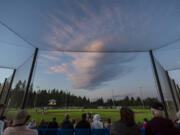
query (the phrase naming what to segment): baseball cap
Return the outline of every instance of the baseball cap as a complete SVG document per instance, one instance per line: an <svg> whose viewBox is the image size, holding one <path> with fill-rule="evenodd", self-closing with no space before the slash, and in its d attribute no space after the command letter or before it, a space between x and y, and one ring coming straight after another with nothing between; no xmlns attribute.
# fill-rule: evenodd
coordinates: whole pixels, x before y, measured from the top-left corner
<svg viewBox="0 0 180 135"><path fill-rule="evenodd" d="M163 111L164 109L164 107L162 103L158 102L153 102L150 107L157 110Z"/></svg>

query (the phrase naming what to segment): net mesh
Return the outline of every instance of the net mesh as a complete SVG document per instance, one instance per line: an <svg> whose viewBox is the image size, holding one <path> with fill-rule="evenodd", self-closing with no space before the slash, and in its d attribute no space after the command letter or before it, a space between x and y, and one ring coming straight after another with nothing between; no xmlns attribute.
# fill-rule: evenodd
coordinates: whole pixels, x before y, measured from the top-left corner
<svg viewBox="0 0 180 135"><path fill-rule="evenodd" d="M20 108L22 104L24 95L26 90L27 83L30 72L31 66L32 66L33 56L31 57L22 65L17 69L16 68L16 73L14 77L14 79L11 90L9 95L8 102L8 107L11 108Z"/></svg>

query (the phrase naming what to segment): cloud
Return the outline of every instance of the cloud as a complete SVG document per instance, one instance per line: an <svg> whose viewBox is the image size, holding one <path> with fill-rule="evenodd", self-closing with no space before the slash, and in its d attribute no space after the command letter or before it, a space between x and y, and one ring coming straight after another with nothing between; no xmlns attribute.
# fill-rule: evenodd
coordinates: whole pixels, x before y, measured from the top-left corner
<svg viewBox="0 0 180 135"><path fill-rule="evenodd" d="M68 57L72 57L72 61L70 62L64 63L60 65L51 67L50 69L54 72L59 73L66 73L69 79L73 81L72 87L76 89L85 89L92 90L102 86L103 85L107 82L117 78L118 77L122 77L132 71L134 69L131 67L127 66L127 63L131 61L135 58L136 54L128 54L108 53L65 53ZM104 43L100 41L95 41L84 48L88 48L100 50L104 48Z"/></svg>
<svg viewBox="0 0 180 135"><path fill-rule="evenodd" d="M40 55L40 56L45 58L49 60L55 61L59 61L59 57L49 55L41 54Z"/></svg>
<svg viewBox="0 0 180 135"><path fill-rule="evenodd" d="M50 69L55 72L58 73L64 73L68 72L68 68L66 64L63 64L59 66L52 66Z"/></svg>

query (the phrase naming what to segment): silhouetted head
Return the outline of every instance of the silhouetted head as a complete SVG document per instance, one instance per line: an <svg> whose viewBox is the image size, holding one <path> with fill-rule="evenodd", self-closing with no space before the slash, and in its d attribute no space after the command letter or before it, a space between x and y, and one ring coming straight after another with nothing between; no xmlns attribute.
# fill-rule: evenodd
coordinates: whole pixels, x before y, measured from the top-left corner
<svg viewBox="0 0 180 135"><path fill-rule="evenodd" d="M144 118L144 122L148 122L147 118Z"/></svg>
<svg viewBox="0 0 180 135"><path fill-rule="evenodd" d="M56 121L56 117L54 117L53 116L52 121Z"/></svg>
<svg viewBox="0 0 180 135"><path fill-rule="evenodd" d="M107 120L108 123L111 123L111 119L109 117Z"/></svg>
<svg viewBox="0 0 180 135"><path fill-rule="evenodd" d="M82 120L86 120L87 116L86 113L83 113L82 116Z"/></svg>
<svg viewBox="0 0 180 135"><path fill-rule="evenodd" d="M69 120L70 119L70 115L71 114L67 113L65 115L65 120Z"/></svg>
<svg viewBox="0 0 180 135"><path fill-rule="evenodd" d="M125 124L127 126L131 126L135 125L134 114L134 112L130 109L126 107L122 107L120 110L121 122Z"/></svg>

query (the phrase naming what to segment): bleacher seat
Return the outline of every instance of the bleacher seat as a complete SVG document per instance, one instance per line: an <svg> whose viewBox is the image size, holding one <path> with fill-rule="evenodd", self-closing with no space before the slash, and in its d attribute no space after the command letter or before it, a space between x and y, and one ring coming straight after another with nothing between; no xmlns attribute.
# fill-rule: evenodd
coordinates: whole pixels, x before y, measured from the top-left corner
<svg viewBox="0 0 180 135"><path fill-rule="evenodd" d="M145 135L145 128L141 127L140 130L141 128L142 135Z"/></svg>
<svg viewBox="0 0 180 135"><path fill-rule="evenodd" d="M105 135L110 135L110 128L105 128Z"/></svg>
<svg viewBox="0 0 180 135"><path fill-rule="evenodd" d="M45 135L46 131L44 128L40 128L36 129L38 130L38 135Z"/></svg>
<svg viewBox="0 0 180 135"><path fill-rule="evenodd" d="M90 129L75 129L75 135L90 135Z"/></svg>
<svg viewBox="0 0 180 135"><path fill-rule="evenodd" d="M74 130L72 129L58 129L58 135L74 135Z"/></svg>
<svg viewBox="0 0 180 135"><path fill-rule="evenodd" d="M39 128L37 129L38 131L38 135L110 135L110 129L106 128L102 129L90 129L92 130L86 129L74 129L76 130L70 129L62 129L58 128L60 129L46 128Z"/></svg>
<svg viewBox="0 0 180 135"><path fill-rule="evenodd" d="M91 135L105 135L106 134L106 130L104 129L91 129Z"/></svg>

